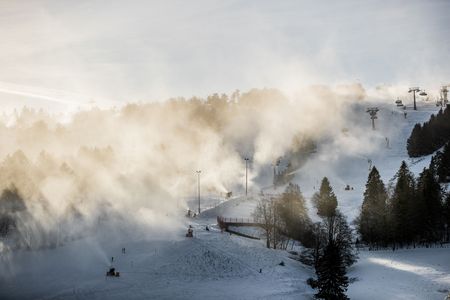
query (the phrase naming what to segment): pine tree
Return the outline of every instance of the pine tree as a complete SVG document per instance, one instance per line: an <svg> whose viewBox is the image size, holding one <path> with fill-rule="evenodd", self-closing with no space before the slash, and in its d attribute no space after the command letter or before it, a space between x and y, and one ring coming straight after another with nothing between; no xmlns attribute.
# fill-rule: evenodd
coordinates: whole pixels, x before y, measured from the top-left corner
<svg viewBox="0 0 450 300"><path fill-rule="evenodd" d="M443 204L443 210L444 226L445 230L444 235L444 240L448 242L450 239L450 193L447 195Z"/></svg>
<svg viewBox="0 0 450 300"><path fill-rule="evenodd" d="M337 199L330 185L330 183L327 177L324 177L321 183L320 189L318 193L315 193L313 197L313 201L317 209L317 214L322 217L330 217L335 215L337 206Z"/></svg>
<svg viewBox="0 0 450 300"><path fill-rule="evenodd" d="M442 154L436 154L437 165L437 174L439 177L439 181L442 182L449 182L450 174L450 142L448 142L445 146L443 150Z"/></svg>
<svg viewBox="0 0 450 300"><path fill-rule="evenodd" d="M320 299L334 300L341 299L349 299L345 294L349 283L348 277L346 275L346 268L343 259L340 247L334 242L330 241L325 248L322 255L319 260L316 267L318 293L315 296Z"/></svg>
<svg viewBox="0 0 450 300"><path fill-rule="evenodd" d="M420 136L422 129L422 127L420 123L416 123L412 131L410 136L407 141L407 147L408 155L411 157L419 157L421 152L419 148L420 146Z"/></svg>
<svg viewBox="0 0 450 300"><path fill-rule="evenodd" d="M397 179L391 200L392 226L394 243L400 243L401 246L405 243L410 244L413 240L414 231L413 230L414 221L413 212L414 214L413 206L413 202L415 198L415 183L413 174L409 170L405 161L402 161L399 171L396 174L394 178Z"/></svg>
<svg viewBox="0 0 450 300"><path fill-rule="evenodd" d="M430 169L424 169L418 180L417 189L417 198L415 207L415 214L416 232L420 234L421 238L429 242L435 242L441 238L442 224L442 209L443 209L441 201L442 195L442 190L433 173Z"/></svg>
<svg viewBox="0 0 450 300"><path fill-rule="evenodd" d="M303 243L305 236L310 228L311 222L307 210L305 200L301 192L300 187L296 184L289 183L284 192L281 196L277 203L277 211L284 226L284 230L286 235L294 239L299 240Z"/></svg>
<svg viewBox="0 0 450 300"><path fill-rule="evenodd" d="M361 213L358 219L357 227L363 241L372 245L381 243L386 245L387 239L386 230L387 232L386 207L388 197L385 186L376 167L373 167L369 174L361 210Z"/></svg>
<svg viewBox="0 0 450 300"><path fill-rule="evenodd" d="M348 267L352 265L356 262L357 256L354 248L352 243L353 235L352 229L349 226L345 216L337 209L336 216L333 218L334 222L334 228L333 233L334 231L333 241L340 249L343 260L345 266Z"/></svg>
<svg viewBox="0 0 450 300"><path fill-rule="evenodd" d="M441 164L443 155L441 151L438 151L432 156L429 167L430 170L434 175L439 177L439 173L438 170Z"/></svg>
<svg viewBox="0 0 450 300"><path fill-rule="evenodd" d="M2 191L0 198L0 237L6 237L16 228L20 213L26 210L25 200L21 197L17 189L13 184L13 186Z"/></svg>
<svg viewBox="0 0 450 300"><path fill-rule="evenodd" d="M422 125L420 124L416 124L411 133L410 137L408 138L407 145L408 155L411 157L418 157L430 154L442 147L446 143L450 141L450 106L448 106L444 111L441 109L436 116L432 115L429 120Z"/></svg>
<svg viewBox="0 0 450 300"><path fill-rule="evenodd" d="M319 290L315 297L323 299L348 299L345 294L349 282L346 273L346 268L356 261L356 256L352 244L352 233L345 218L337 208L337 199L333 191L327 178L323 178L319 193L315 194L313 200L318 210L317 214L322 218L321 230L316 232L324 235L317 239L320 243L321 248L316 248L315 255L316 261L315 266L317 277L317 286Z"/></svg>

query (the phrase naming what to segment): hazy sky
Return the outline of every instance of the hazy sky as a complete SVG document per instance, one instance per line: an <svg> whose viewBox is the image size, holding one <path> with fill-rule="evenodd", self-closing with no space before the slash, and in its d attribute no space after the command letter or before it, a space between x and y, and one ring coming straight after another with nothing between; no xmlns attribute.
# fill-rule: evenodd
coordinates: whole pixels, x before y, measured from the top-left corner
<svg viewBox="0 0 450 300"><path fill-rule="evenodd" d="M204 96L213 92L230 92L236 89L246 90L253 87L276 87L289 92L304 84L359 81L368 86L384 83L391 84L424 85L450 83L450 1L442 0L426 1L234 1L230 0L214 1L73 1L69 0L33 1L0 0L0 102L3 106L20 103L43 103L54 105L52 100L63 99L62 106L75 102L108 101L118 102L162 99L172 96Z"/></svg>

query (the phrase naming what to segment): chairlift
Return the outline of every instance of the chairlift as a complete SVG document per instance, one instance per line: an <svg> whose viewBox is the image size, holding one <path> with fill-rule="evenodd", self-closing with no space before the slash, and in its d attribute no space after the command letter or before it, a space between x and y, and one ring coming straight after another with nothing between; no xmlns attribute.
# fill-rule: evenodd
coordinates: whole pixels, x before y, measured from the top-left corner
<svg viewBox="0 0 450 300"><path fill-rule="evenodd" d="M421 96L427 96L427 93L424 91L422 91L418 94Z"/></svg>
<svg viewBox="0 0 450 300"><path fill-rule="evenodd" d="M400 107L401 106L403 106L402 100L398 99L395 101L396 105Z"/></svg>

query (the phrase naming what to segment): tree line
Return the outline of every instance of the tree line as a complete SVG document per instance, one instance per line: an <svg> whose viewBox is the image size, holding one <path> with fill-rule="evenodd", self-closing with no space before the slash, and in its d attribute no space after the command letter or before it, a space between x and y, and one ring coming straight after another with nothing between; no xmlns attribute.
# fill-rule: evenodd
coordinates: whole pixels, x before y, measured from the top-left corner
<svg viewBox="0 0 450 300"><path fill-rule="evenodd" d="M352 232L344 215L339 211L337 199L331 187L329 180L325 177L322 181L320 189L313 197L313 202L321 221L313 223L309 217L304 198L298 185L289 183L284 191L280 196L261 200L256 207L254 215L256 220L263 224L266 236L266 247L271 248L287 248L290 240L300 241L305 248L299 258L302 262L315 268L316 278L310 278L307 283L317 290L316 298L323 299L348 299L345 293L349 283L349 279L346 275L348 267L355 263L357 258L352 241Z"/></svg>
<svg viewBox="0 0 450 300"><path fill-rule="evenodd" d="M409 157L418 157L431 154L443 146L446 142L450 141L450 107L448 104L445 110L440 109L437 115L431 115L430 119L422 125L418 122L414 127L407 141L407 149Z"/></svg>
<svg viewBox="0 0 450 300"><path fill-rule="evenodd" d="M381 248L392 247L393 249L421 245L430 246L434 243L449 241L450 211L450 194L446 194L440 184L434 161L432 160L429 168L424 168L417 179L404 161L387 188L384 184L376 167L373 167L369 173L360 214L355 223L362 242L366 244L371 248Z"/></svg>

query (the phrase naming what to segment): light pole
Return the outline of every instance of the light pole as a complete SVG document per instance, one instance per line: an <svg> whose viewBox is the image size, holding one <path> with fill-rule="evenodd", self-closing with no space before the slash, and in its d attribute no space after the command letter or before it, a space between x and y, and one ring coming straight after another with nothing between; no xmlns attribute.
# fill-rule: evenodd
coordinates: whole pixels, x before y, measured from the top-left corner
<svg viewBox="0 0 450 300"><path fill-rule="evenodd" d="M246 180L245 185L245 193L247 198L248 190L248 164L249 158L245 157L247 158L244 158L245 162L246 162L246 166L245 179Z"/></svg>
<svg viewBox="0 0 450 300"><path fill-rule="evenodd" d="M273 168L273 185L275 190L278 184L279 179L278 174L278 169L277 169L281 162L281 157L280 157L272 164Z"/></svg>
<svg viewBox="0 0 450 300"><path fill-rule="evenodd" d="M448 96L448 86L442 86L440 92L441 104L443 107L447 105L448 101L447 94Z"/></svg>
<svg viewBox="0 0 450 300"><path fill-rule="evenodd" d="M198 181L198 213L199 215L201 211L200 206L200 178L201 170L197 170L196 173L197 173Z"/></svg>

